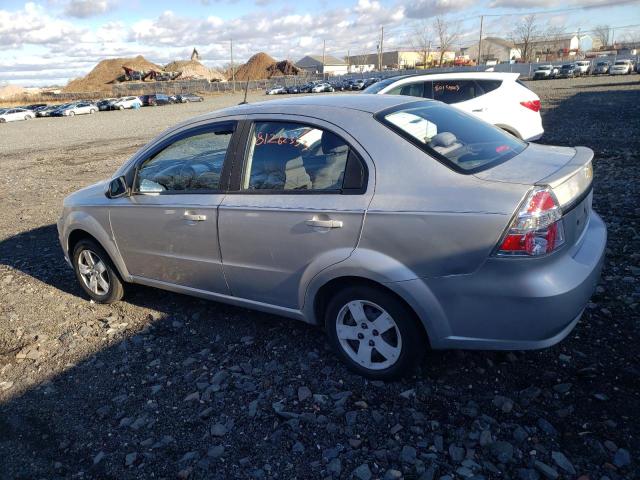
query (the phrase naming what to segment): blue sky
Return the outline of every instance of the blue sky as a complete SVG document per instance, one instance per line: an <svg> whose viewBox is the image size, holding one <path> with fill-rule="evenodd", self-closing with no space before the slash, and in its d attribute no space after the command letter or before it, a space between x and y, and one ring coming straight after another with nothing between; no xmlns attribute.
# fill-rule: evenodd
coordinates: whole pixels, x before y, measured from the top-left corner
<svg viewBox="0 0 640 480"><path fill-rule="evenodd" d="M195 45L207 66L220 66L229 62L229 40L233 37L235 61L243 61L256 52L265 51L275 58L296 60L306 54L321 53L323 40L327 41L327 52L336 56L357 55L375 51L381 25L385 28L385 50L415 45L415 29L430 26L436 16L443 16L459 33L455 43L458 48L478 41L479 15L485 15L485 36L508 37L515 24L529 12L539 12L536 17L541 32L553 25L567 33L588 32L598 25L605 24L615 28L615 38L621 40L640 40L640 6L637 0L451 0L340 0L295 1L285 0L123 0L0 0L0 84L42 85L63 84L72 78L86 74L102 58L143 55L151 61L161 64L187 57Z"/></svg>

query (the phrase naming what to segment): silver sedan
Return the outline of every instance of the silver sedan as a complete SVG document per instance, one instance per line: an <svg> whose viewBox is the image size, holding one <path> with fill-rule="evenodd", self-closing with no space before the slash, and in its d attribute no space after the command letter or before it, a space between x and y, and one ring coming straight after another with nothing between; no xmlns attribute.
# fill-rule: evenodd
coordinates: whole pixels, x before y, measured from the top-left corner
<svg viewBox="0 0 640 480"><path fill-rule="evenodd" d="M128 283L137 283L282 315L323 327L340 357L354 370L372 378L392 378L409 373L427 349L530 349L547 347L565 338L576 324L599 279L606 241L606 226L592 208L592 151L584 147L568 148L525 143L484 122L439 102L407 96L364 95L310 96L233 107L189 120L164 132L129 159L110 179L67 196L58 226L61 246L87 296L103 304L120 300Z"/></svg>

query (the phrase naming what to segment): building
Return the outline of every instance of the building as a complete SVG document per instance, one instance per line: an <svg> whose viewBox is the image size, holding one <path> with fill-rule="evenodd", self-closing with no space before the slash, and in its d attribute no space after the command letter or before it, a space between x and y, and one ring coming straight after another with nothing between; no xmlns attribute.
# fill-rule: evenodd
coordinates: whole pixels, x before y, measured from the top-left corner
<svg viewBox="0 0 640 480"><path fill-rule="evenodd" d="M498 63L514 61L521 58L521 50L513 42L497 37L488 37L482 39L482 53L479 64L485 64L488 62L496 62ZM472 60L478 60L478 50L479 44L475 43L470 46L461 49L461 56L467 56Z"/></svg>
<svg viewBox="0 0 640 480"><path fill-rule="evenodd" d="M599 49L602 45L601 41L588 35L575 35L539 40L532 42L530 59L533 61L544 61L569 57Z"/></svg>
<svg viewBox="0 0 640 480"><path fill-rule="evenodd" d="M425 52L413 49L401 49L383 52L382 57L382 69L389 69L393 70L400 69L413 69L425 66L425 56L427 65L437 64L439 61L440 54L436 47ZM359 55L353 55L346 58L351 72L367 71L378 68L379 58L378 53L367 53ZM455 56L455 52L445 52L442 62L453 62Z"/></svg>
<svg viewBox="0 0 640 480"><path fill-rule="evenodd" d="M310 74L337 75L342 75L348 73L348 67L346 61L330 55L324 55L324 61L322 55L307 55L295 63L295 66Z"/></svg>

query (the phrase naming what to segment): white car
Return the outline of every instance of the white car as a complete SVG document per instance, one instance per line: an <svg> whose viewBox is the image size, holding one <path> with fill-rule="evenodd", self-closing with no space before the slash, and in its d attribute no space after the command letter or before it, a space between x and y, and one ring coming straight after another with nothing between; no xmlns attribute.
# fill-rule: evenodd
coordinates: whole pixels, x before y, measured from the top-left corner
<svg viewBox="0 0 640 480"><path fill-rule="evenodd" d="M435 99L451 105L496 126L522 139L530 141L539 139L544 133L540 112L540 100L537 95L518 80L519 73L477 72L462 72L457 73L427 74L393 77L378 82L365 89L362 93L387 94L396 94Z"/></svg>
<svg viewBox="0 0 640 480"><path fill-rule="evenodd" d="M575 63L576 73L580 72L579 73L579 75L587 75L591 73L591 62L589 61L576 61Z"/></svg>
<svg viewBox="0 0 640 480"><path fill-rule="evenodd" d="M276 86L266 90L266 93L267 95L284 94L286 93L286 88L282 86Z"/></svg>
<svg viewBox="0 0 640 480"><path fill-rule="evenodd" d="M541 65L534 71L533 78L534 80L545 79L551 79L555 78L558 73L558 68L552 65L548 64L549 65Z"/></svg>
<svg viewBox="0 0 640 480"><path fill-rule="evenodd" d="M60 116L71 116L87 114L93 114L99 111L98 106L92 103L86 102L77 102L79 103L72 104L63 109L60 110Z"/></svg>
<svg viewBox="0 0 640 480"><path fill-rule="evenodd" d="M134 96L130 96L126 97L119 98L119 99L112 103L112 108L119 110L139 108L143 107L142 106L142 102L138 97Z"/></svg>
<svg viewBox="0 0 640 480"><path fill-rule="evenodd" d="M30 119L35 118L35 112L22 108L10 108L8 109L0 109L0 123L4 123L14 121L26 120Z"/></svg>
<svg viewBox="0 0 640 480"><path fill-rule="evenodd" d="M312 87L311 92L313 93L330 92L334 92L334 88L330 84L326 82L322 82L317 84Z"/></svg>
<svg viewBox="0 0 640 480"><path fill-rule="evenodd" d="M631 60L618 60L610 67L609 74L612 75L618 75L631 74L633 71L633 65Z"/></svg>

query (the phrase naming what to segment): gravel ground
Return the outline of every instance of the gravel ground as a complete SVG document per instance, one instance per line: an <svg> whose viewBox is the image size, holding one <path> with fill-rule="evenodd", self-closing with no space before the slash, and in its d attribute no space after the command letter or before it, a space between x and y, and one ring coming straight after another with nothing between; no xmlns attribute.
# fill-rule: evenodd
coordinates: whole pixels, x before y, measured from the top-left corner
<svg viewBox="0 0 640 480"><path fill-rule="evenodd" d="M465 478L610 480L640 478L640 366L638 362L640 277L640 168L638 161L640 130L640 76L529 82L542 99L546 143L589 146L596 152L594 206L608 224L610 238L602 280L578 327L564 342L548 350L529 352L431 352L415 376L396 383L369 382L348 372L328 349L322 333L313 327L268 315L142 287L131 288L125 301L109 306L87 302L62 257L54 225L64 195L110 174L132 153L165 127L187 117L238 102L240 96L211 98L201 104L179 105L64 119L39 119L0 127L0 205L0 479L71 478L254 478L461 479Z"/></svg>

